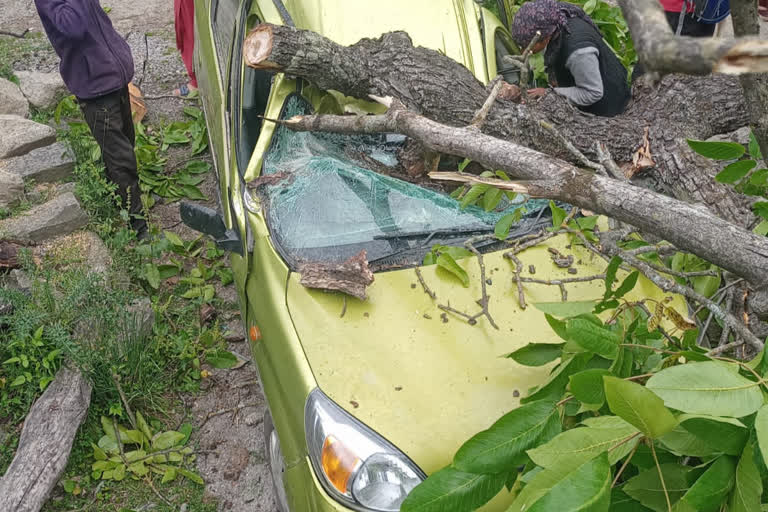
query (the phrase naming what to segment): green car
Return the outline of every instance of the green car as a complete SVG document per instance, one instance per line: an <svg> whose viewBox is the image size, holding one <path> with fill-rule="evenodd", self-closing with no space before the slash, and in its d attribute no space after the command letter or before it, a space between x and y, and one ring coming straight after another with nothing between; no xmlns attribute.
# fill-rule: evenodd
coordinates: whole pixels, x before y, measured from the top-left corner
<svg viewBox="0 0 768 512"><path fill-rule="evenodd" d="M503 258L504 243L487 239L477 246L485 255L485 284L476 258L459 259L456 273L422 262L436 259L433 246L461 246L471 236L493 232L499 218L522 207L522 199L505 196L495 208L461 204L437 187L419 185L393 173L405 138L396 134L364 136L294 132L264 120L311 112L373 112L378 106L317 89L305 81L244 67L241 44L249 30L261 22L283 23L273 0L203 0L196 2L196 70L220 186L220 210L216 212L184 203L181 217L191 226L212 235L220 246L229 249L244 322L269 408L264 433L280 511L397 511L410 490L430 474L449 464L460 444L514 408L529 389L545 380L550 367L523 367L502 356L530 342L558 341L541 312L520 306L509 260ZM415 44L437 49L466 66L484 83L497 75L502 54L518 52L504 24L495 15L472 0L391 0L374 4L357 0L284 0L294 24L346 45L393 30L407 30ZM363 254L375 276L364 300L301 285L304 265L340 263ZM548 247L566 251L567 239L560 235L519 255L524 267L543 280L569 275L551 261ZM509 237L520 237L552 225L549 203L529 201ZM529 303L561 300L559 288L532 284L524 290ZM569 300L592 299L602 294L602 282L580 283L569 289ZM605 264L574 248L583 275L600 274ZM456 311L474 315L486 287L492 319L482 316L469 322ZM503 510L512 499L505 489L482 510ZM638 283L634 296L659 294L648 282ZM508 12L507 0L499 2L500 12ZM514 83L514 71L504 77Z"/></svg>

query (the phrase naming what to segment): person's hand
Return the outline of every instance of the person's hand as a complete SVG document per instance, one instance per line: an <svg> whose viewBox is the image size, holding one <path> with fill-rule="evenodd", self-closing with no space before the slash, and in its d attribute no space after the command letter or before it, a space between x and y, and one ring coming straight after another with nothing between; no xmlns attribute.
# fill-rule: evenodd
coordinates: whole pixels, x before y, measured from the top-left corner
<svg viewBox="0 0 768 512"><path fill-rule="evenodd" d="M499 92L498 97L502 99L510 100L516 102L520 102L521 98L521 89L517 85L511 84L505 82Z"/></svg>
<svg viewBox="0 0 768 512"><path fill-rule="evenodd" d="M547 89L543 88L532 88L534 89L529 89L527 92L528 97L532 99L536 99L541 97L545 95L547 91Z"/></svg>

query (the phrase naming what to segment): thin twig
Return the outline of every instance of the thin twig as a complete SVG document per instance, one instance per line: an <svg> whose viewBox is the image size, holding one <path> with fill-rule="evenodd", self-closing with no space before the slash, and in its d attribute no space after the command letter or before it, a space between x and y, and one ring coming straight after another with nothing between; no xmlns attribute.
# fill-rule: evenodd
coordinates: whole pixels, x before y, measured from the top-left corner
<svg viewBox="0 0 768 512"><path fill-rule="evenodd" d="M345 293L343 296L343 305L342 310L340 316L340 318L343 318L345 316L347 309L347 298Z"/></svg>
<svg viewBox="0 0 768 512"><path fill-rule="evenodd" d="M606 244L611 246L611 253L619 256L627 263L633 266L658 287L664 291L678 294L705 306L719 319L727 325L747 343L754 347L758 351L763 349L764 345L753 333L729 312L725 311L716 303L687 286L680 285L675 281L662 275L645 262L619 249L612 241Z"/></svg>
<svg viewBox="0 0 768 512"><path fill-rule="evenodd" d="M464 312L456 309L450 306L450 302L446 305L439 304L438 308L446 312L452 313L457 315L463 318L465 318L470 325L474 325L477 323L475 318L471 315Z"/></svg>
<svg viewBox="0 0 768 512"><path fill-rule="evenodd" d="M728 344L728 341L730 333L730 328L728 324L724 324L720 339L719 346ZM734 290L732 287L726 294L726 300L725 311L732 311L734 299Z"/></svg>
<svg viewBox="0 0 768 512"><path fill-rule="evenodd" d="M157 496L163 501L170 507L174 507L173 503L159 493L152 482L151 478L147 477L146 476L145 480L149 485L155 494Z"/></svg>
<svg viewBox="0 0 768 512"><path fill-rule="evenodd" d="M596 142L596 151L599 162L607 172L611 176L616 179L627 181L626 177L612 157L606 145L602 142Z"/></svg>
<svg viewBox="0 0 768 512"><path fill-rule="evenodd" d="M483 236L475 237L465 240L464 246L474 253L477 259L480 270L481 289L482 295L480 302L482 309L482 313L475 316L483 315L487 317L491 326L498 330L499 328L492 317L489 310L489 296L487 292L486 270L484 262L483 256L474 245L474 243L487 239L490 235Z"/></svg>
<svg viewBox="0 0 768 512"><path fill-rule="evenodd" d="M137 422L135 417L120 383L120 377L116 373L112 373L112 378L116 386L122 401L125 406L128 417L134 430L138 430Z"/></svg>
<svg viewBox="0 0 768 512"><path fill-rule="evenodd" d="M192 97L186 97L172 94L170 95L145 96L142 97L143 100L157 100L170 98L182 100L187 101L196 101L200 98L198 96Z"/></svg>
<svg viewBox="0 0 768 512"><path fill-rule="evenodd" d="M480 130L485 122L488 115L502 88L505 83L501 76L497 76L494 80L494 84L488 97L482 106L477 112L468 126L469 129Z"/></svg>
<svg viewBox="0 0 768 512"><path fill-rule="evenodd" d="M650 440L649 442L657 470L659 475L662 487L666 500L669 512L672 512L672 507L669 495L666 486L665 482L656 453L653 440Z"/></svg>
<svg viewBox="0 0 768 512"><path fill-rule="evenodd" d="M730 350L738 347L743 345L743 341L739 340L741 341L732 342L725 344L720 345L706 353L707 356L714 357L718 356Z"/></svg>
<svg viewBox="0 0 768 512"><path fill-rule="evenodd" d="M525 298L522 279L520 277L522 270L523 265L521 261L515 254L512 250L509 252L504 254L504 257L513 261L514 265L515 265L513 279L517 285L518 297L518 301L521 309L525 310L527 306Z"/></svg>
<svg viewBox="0 0 768 512"><path fill-rule="evenodd" d="M626 468L636 452L639 446L639 442L632 450L623 463L616 475L612 483L611 488L615 487L620 477Z"/></svg>
<svg viewBox="0 0 768 512"><path fill-rule="evenodd" d="M601 274L589 276L568 278L548 280L524 277L519 277L516 272L513 276L513 281L521 281L527 283L533 283L560 287L563 302L567 301L567 292L564 285L579 282L588 282L596 280L601 280L605 279L605 274Z"/></svg>
<svg viewBox="0 0 768 512"><path fill-rule="evenodd" d="M425 293L433 300L437 299L436 293L430 289L426 283L420 270L417 266L415 272L420 283Z"/></svg>
<svg viewBox="0 0 768 512"><path fill-rule="evenodd" d="M556 129L553 125L548 122L543 120L539 120L539 124L544 130L548 132L576 158L581 165L594 169L599 174L607 176L608 174L603 165L594 162L590 160Z"/></svg>
<svg viewBox="0 0 768 512"><path fill-rule="evenodd" d="M19 34L8 31L0 30L0 35L8 36L16 38L23 38L27 35L26 34L30 32L31 28L26 28L23 32Z"/></svg>

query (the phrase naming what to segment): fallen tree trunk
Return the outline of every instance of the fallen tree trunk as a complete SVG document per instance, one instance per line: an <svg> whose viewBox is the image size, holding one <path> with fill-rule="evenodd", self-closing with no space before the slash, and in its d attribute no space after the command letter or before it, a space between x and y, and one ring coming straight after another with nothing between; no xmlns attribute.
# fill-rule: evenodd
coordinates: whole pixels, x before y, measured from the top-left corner
<svg viewBox="0 0 768 512"><path fill-rule="evenodd" d="M16 454L5 475L0 480L0 509L4 512L38 512L45 503L51 491L58 482L66 466L76 432L85 418L90 404L91 386L87 380L79 371L62 367L46 390L31 408L26 418Z"/></svg>
<svg viewBox="0 0 768 512"><path fill-rule="evenodd" d="M718 217L704 207L683 202L656 192L632 185L628 182L586 172L564 161L552 158L539 152L483 134L471 128L456 128L441 124L409 111L403 107L393 106L387 115L369 116L298 116L283 122L290 128L303 131L323 131L345 133L368 133L395 132L404 134L439 152L462 155L493 169L501 169L522 180L512 183L499 180L486 180L482 182L534 196L556 199L604 214L659 236L680 248L691 252L748 280L757 288L768 287L768 238L759 236ZM455 179L459 174L433 173L434 177Z"/></svg>
<svg viewBox="0 0 768 512"><path fill-rule="evenodd" d="M750 281L757 288L768 287L768 239L754 235L742 227L755 221L744 197L712 180L713 167L686 148L680 136L703 139L738 128L750 122L741 94L721 95L724 90L738 90L738 83L733 77L666 77L657 88L640 88L626 114L613 118L597 117L580 112L554 93L533 105L522 105L503 99L495 101L481 132L465 129L487 98L487 89L463 66L433 50L413 47L410 38L403 32L384 34L379 40L365 39L349 47L341 46L315 33L288 27L261 24L246 38L244 52L247 65L303 77L323 89L333 89L354 97L389 96L401 101L404 107L387 116L347 117L310 117L290 123L297 129L336 131L398 131L418 140L434 151L467 157L489 167L507 170L532 194L558 199L619 219L661 237ZM542 118L556 126L558 132L588 156L596 154L595 141L603 142L619 162L629 162L637 148L647 143L657 164L655 174L674 196L708 205L721 219L702 206L689 204L624 182L587 173L559 158L573 158L560 139L541 127ZM712 97L722 97L722 101L712 102Z"/></svg>
<svg viewBox="0 0 768 512"><path fill-rule="evenodd" d="M504 99L497 99L483 126L484 133L528 147L558 158L572 160L573 156L556 137L541 127L541 121L546 120L588 157L596 158L595 141L603 142L619 164L630 164L637 149L644 145L646 129L650 152L657 165L648 171L664 191L676 197L705 204L721 217L747 227L754 225L755 218L742 195L712 179L718 169L712 162L697 156L686 145L684 138L705 139L717 134L730 132L748 124L750 120L747 106L741 94L723 94L723 91L739 91L739 81L734 77L719 75L706 77L668 76L655 87L636 87L633 100L625 114L613 118L597 117L574 108L561 96L551 92L535 103L523 105ZM313 32L287 27L264 24L255 28L245 40L244 57L247 65L302 77L321 88L336 90L350 96L366 99L371 95L397 98L410 110L447 125L467 127L488 96L488 91L464 66L433 50L413 46L409 36L402 32L387 33L378 39L364 39L349 47L339 45Z"/></svg>

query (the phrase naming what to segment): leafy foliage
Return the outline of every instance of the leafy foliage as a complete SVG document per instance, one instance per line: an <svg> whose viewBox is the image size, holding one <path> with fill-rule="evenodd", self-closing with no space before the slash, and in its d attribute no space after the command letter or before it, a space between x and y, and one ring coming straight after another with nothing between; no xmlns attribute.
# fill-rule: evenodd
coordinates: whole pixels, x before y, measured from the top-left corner
<svg viewBox="0 0 768 512"><path fill-rule="evenodd" d="M190 435L177 431L154 432L141 413L136 412L136 428L128 429L108 417L102 416L101 422L104 435L99 439L98 444L92 444L94 463L93 461L91 479L120 481L127 477L138 479L145 477L151 472L160 475L164 484L174 481L178 477L184 477L200 485L204 483L201 477L187 467L196 457L192 448L184 446Z"/></svg>
<svg viewBox="0 0 768 512"><path fill-rule="evenodd" d="M521 400L522 405L459 447L451 465L425 480L403 504L401 511L434 510L429 506L435 499L442 511L469 511L490 500L504 481L514 500L510 511L550 510L673 511L760 510L768 500L763 498L768 448L768 395L764 393L768 371L761 363L763 354L750 364L708 354L691 342L691 324L666 301L627 302L624 297L637 283L637 273L631 273L616 286L621 260L615 258L607 268L603 298L594 302L536 304L563 343L531 343L506 357L524 366L553 365L548 379ZM659 325L663 320L676 329L680 337L661 332ZM605 310L607 321L594 314Z"/></svg>
<svg viewBox="0 0 768 512"><path fill-rule="evenodd" d="M755 214L762 219L761 223L755 227L754 232L761 235L768 235L768 169L760 168L758 164L762 163L762 155L754 134L750 131L750 139L746 149L742 144L731 142L700 141L688 140L688 144L696 153L707 158L729 162L715 177L715 181L732 186L737 192L765 200L759 200L753 203L752 208Z"/></svg>

